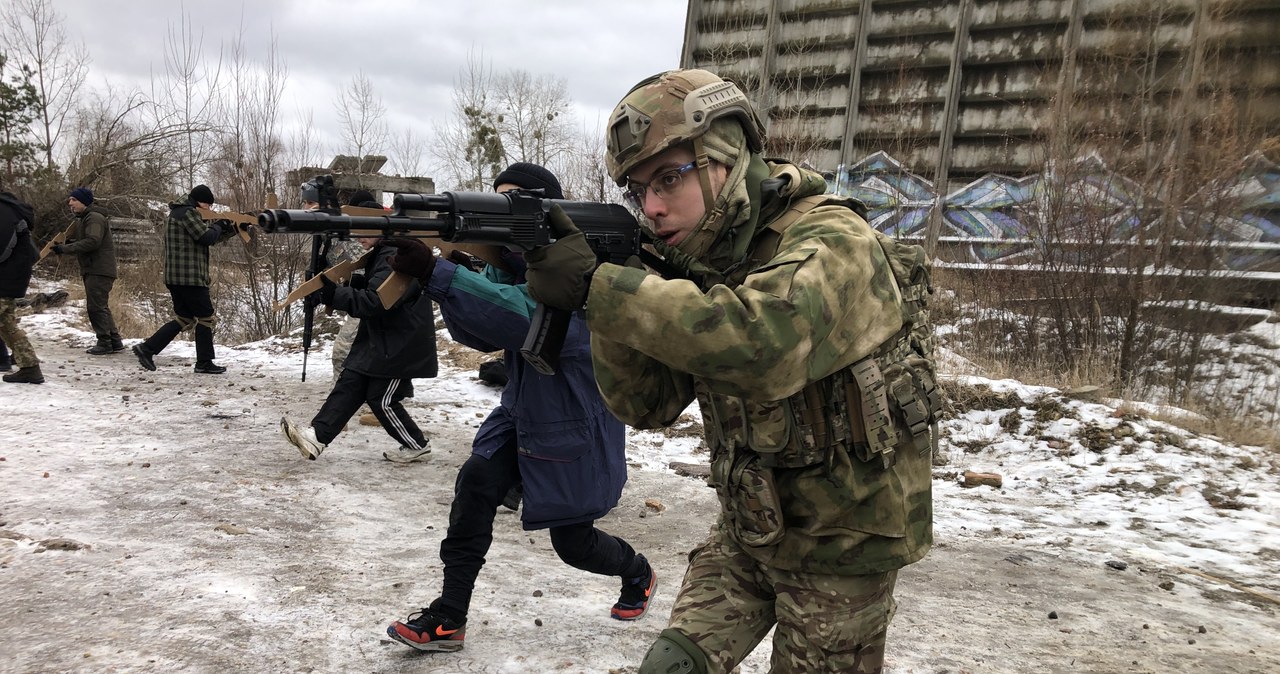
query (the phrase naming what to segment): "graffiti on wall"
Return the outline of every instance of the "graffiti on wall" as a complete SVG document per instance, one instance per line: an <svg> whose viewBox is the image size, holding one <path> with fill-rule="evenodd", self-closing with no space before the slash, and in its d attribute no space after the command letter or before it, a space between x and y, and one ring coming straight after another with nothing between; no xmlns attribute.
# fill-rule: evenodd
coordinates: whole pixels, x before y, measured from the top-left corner
<svg viewBox="0 0 1280 674"><path fill-rule="evenodd" d="M1257 155L1245 160L1242 172L1221 184L1205 185L1180 208L1171 208L1133 181L1110 170L1096 154L1083 157L1060 169L1050 167L1042 174L1019 178L989 174L947 195L940 195L932 182L917 175L882 151L827 176L831 192L858 198L868 206L873 227L895 237L926 239L931 211L941 198L942 217L938 248L950 261L995 264L1032 264L1043 260L1046 242L1055 242L1054 254L1073 251L1096 262L1099 249L1118 257L1138 245L1149 246L1162 242L1170 253L1166 259L1177 260L1182 250L1211 251L1217 268L1242 272L1280 272L1280 166Z"/></svg>

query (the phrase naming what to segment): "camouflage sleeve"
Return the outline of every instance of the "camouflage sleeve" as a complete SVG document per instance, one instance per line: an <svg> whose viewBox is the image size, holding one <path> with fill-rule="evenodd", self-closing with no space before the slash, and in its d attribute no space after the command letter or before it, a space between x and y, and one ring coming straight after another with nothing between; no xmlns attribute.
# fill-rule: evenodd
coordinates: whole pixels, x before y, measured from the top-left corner
<svg viewBox="0 0 1280 674"><path fill-rule="evenodd" d="M688 280L666 280L637 269L605 263L594 273L587 305L589 326L593 334L644 354L671 369L701 378L714 392L760 400L779 400L867 355L903 326L901 301L888 264L869 224L841 205L816 208L788 228L773 259L750 274L736 290L720 284L705 292Z"/></svg>
<svg viewBox="0 0 1280 674"><path fill-rule="evenodd" d="M623 423L639 429L669 426L694 399L693 380L688 374L675 371L658 361L622 344L592 333L591 346L594 370L598 386L608 407Z"/></svg>

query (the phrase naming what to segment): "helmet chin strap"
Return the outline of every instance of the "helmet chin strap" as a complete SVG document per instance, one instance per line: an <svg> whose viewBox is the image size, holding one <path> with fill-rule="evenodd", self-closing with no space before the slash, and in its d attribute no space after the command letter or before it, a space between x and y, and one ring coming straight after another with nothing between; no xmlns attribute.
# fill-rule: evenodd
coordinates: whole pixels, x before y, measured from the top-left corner
<svg viewBox="0 0 1280 674"><path fill-rule="evenodd" d="M704 200L704 209L706 214L712 213L716 196L713 191L710 179L709 165L710 161L703 142L702 135L693 139L693 147L695 155L695 162Z"/></svg>

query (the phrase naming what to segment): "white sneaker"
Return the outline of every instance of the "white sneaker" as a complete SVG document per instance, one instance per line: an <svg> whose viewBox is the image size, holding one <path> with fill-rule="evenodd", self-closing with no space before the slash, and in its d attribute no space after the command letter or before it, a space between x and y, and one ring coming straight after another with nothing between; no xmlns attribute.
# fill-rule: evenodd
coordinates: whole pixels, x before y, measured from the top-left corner
<svg viewBox="0 0 1280 674"><path fill-rule="evenodd" d="M421 462L429 460L431 452L429 439L419 448L413 448L402 446L395 450L384 451L383 456L386 460L398 463L402 463Z"/></svg>
<svg viewBox="0 0 1280 674"><path fill-rule="evenodd" d="M327 445L319 442L313 429L309 427L300 429L285 417L281 417L280 427L287 440L299 450L303 457L309 460L314 460L320 455Z"/></svg>

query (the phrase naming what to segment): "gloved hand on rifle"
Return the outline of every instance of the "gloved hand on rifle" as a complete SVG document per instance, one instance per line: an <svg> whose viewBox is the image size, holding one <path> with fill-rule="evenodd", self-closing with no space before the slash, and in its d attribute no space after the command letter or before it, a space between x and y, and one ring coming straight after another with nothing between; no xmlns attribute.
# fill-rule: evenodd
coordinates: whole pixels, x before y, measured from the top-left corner
<svg viewBox="0 0 1280 674"><path fill-rule="evenodd" d="M435 265L435 257L432 250L421 241L416 239L402 237L393 239L385 244L396 248L398 252L388 261L392 270L416 278L425 283L431 275Z"/></svg>
<svg viewBox="0 0 1280 674"><path fill-rule="evenodd" d="M478 271L477 266L476 259L465 251L455 249L448 254L448 259L457 265L472 271Z"/></svg>
<svg viewBox="0 0 1280 674"><path fill-rule="evenodd" d="M570 311L579 309L584 305L589 289L591 276L598 264L594 253L589 246L584 235L575 225L559 205L553 204L549 213L549 223L557 238L555 243L527 252L524 256L527 267L526 276L530 295L537 301L552 307Z"/></svg>
<svg viewBox="0 0 1280 674"><path fill-rule="evenodd" d="M332 306L338 285L332 280L322 273L319 276L322 283L322 288L316 291L316 298L319 303L328 306Z"/></svg>

